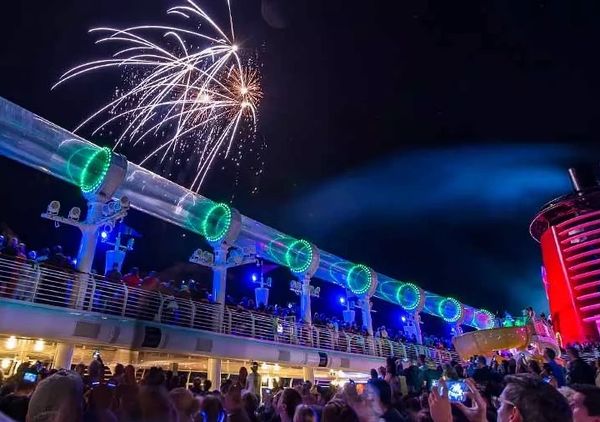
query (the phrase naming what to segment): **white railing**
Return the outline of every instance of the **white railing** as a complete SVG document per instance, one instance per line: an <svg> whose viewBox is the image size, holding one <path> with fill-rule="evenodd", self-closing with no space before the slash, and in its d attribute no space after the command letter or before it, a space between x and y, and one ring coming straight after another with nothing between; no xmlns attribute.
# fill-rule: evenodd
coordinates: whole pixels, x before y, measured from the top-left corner
<svg viewBox="0 0 600 422"><path fill-rule="evenodd" d="M282 318L237 307L222 307L218 304L194 301L190 299L127 286L121 283L116 283L98 275L86 274L64 269L58 269L22 260L0 257L0 299L18 300L37 304L55 306L160 323L268 341L371 356L416 359L421 353L440 364L459 359L456 353L413 344L405 344L385 339L364 336L319 326L297 323L294 317Z"/></svg>

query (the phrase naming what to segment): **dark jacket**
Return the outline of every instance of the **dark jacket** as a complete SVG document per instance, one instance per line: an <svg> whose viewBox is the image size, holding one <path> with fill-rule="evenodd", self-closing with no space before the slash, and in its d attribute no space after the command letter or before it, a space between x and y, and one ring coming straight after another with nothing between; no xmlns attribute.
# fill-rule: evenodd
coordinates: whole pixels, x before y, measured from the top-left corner
<svg viewBox="0 0 600 422"><path fill-rule="evenodd" d="M568 376L570 384L586 384L595 385L595 372L593 368L586 362L582 358L578 358L570 363L569 368Z"/></svg>

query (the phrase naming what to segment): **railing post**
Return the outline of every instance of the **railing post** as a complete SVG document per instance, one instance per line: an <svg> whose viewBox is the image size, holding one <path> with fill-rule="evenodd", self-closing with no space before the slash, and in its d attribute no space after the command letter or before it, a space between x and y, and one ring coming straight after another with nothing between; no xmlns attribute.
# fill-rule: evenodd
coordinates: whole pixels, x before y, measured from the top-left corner
<svg viewBox="0 0 600 422"><path fill-rule="evenodd" d="M36 297L41 277L42 270L39 264L35 264L36 271L34 283L32 291L31 300L31 302L34 302Z"/></svg>
<svg viewBox="0 0 600 422"><path fill-rule="evenodd" d="M129 291L128 287L124 284L123 283L124 292L123 299L123 303L121 311L121 316L124 317L125 317L125 313L127 308L127 304L129 295Z"/></svg>
<svg viewBox="0 0 600 422"><path fill-rule="evenodd" d="M316 333L316 348L319 349L320 347L320 337L321 333L319 329L315 326L314 325L314 329Z"/></svg>
<svg viewBox="0 0 600 422"><path fill-rule="evenodd" d="M195 317L196 311L196 306L194 302L190 299L189 298L190 308L190 315L191 313L190 320L190 327L193 328L194 326Z"/></svg>
<svg viewBox="0 0 600 422"><path fill-rule="evenodd" d="M93 306L97 282L94 277L86 273L82 273L75 277L74 282L78 281L78 285L76 293L77 294L76 299L76 309L84 309L85 302L85 298L87 294L87 290L89 285L90 279L91 278L92 289L90 295L88 311L93 311Z"/></svg>
<svg viewBox="0 0 600 422"><path fill-rule="evenodd" d="M164 304L164 298L162 294L160 292L159 294L160 302L158 310L156 315L154 315L153 320L157 322L162 322L162 315Z"/></svg>
<svg viewBox="0 0 600 422"><path fill-rule="evenodd" d="M254 313L250 313L251 327L251 338L256 338L255 335L255 318L253 314Z"/></svg>

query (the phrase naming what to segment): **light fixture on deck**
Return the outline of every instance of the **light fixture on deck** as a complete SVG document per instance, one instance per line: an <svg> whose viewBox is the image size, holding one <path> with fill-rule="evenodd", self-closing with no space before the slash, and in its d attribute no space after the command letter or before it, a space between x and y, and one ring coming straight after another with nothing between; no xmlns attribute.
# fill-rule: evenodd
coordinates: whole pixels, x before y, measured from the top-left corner
<svg viewBox="0 0 600 422"><path fill-rule="evenodd" d="M5 345L7 349L12 350L16 348L17 346L17 340L15 336L11 336L6 340Z"/></svg>

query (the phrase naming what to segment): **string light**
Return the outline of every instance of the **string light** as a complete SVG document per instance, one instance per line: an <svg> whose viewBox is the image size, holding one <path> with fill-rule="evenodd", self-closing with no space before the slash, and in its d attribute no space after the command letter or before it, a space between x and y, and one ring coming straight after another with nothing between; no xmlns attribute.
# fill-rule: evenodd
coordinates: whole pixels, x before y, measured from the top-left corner
<svg viewBox="0 0 600 422"><path fill-rule="evenodd" d="M415 284L411 283L405 283L397 288L396 295L396 300L405 310L410 311L416 309L419 305L421 301L421 292L419 288ZM406 303L405 299L411 296L407 296L408 290L412 292L415 299Z"/></svg>
<svg viewBox="0 0 600 422"><path fill-rule="evenodd" d="M354 264L350 269L347 274L347 284L352 293L358 295L362 295L366 293L370 290L372 283L372 279L371 270L366 266L362 264ZM361 284L361 278L360 274L364 274L365 276Z"/></svg>
<svg viewBox="0 0 600 422"><path fill-rule="evenodd" d="M223 203L215 204L209 209L201 223L201 234L210 242L217 242L223 239L227 234L230 228L232 221L232 212L229 206Z"/></svg>
<svg viewBox="0 0 600 422"><path fill-rule="evenodd" d="M495 317L490 311L483 309L479 309L475 314L474 323L478 328L483 329L493 328L494 324Z"/></svg>
<svg viewBox="0 0 600 422"><path fill-rule="evenodd" d="M286 250L284 258L286 266L294 273L303 273L309 269L313 260L313 256L312 245L307 241L303 239L298 239L293 242ZM306 259L302 260L302 254L305 253Z"/></svg>
<svg viewBox="0 0 600 422"><path fill-rule="evenodd" d="M112 151L106 146L95 151L89 158L82 169L79 185L83 193L88 193L95 192L102 184L108 172L112 157Z"/></svg>
<svg viewBox="0 0 600 422"><path fill-rule="evenodd" d="M449 297L444 299L439 303L438 308L438 312L441 317L447 322L452 323L456 322L462 317L463 311L462 305L454 298ZM454 307L454 315L450 316L446 316L446 306L450 304Z"/></svg>

